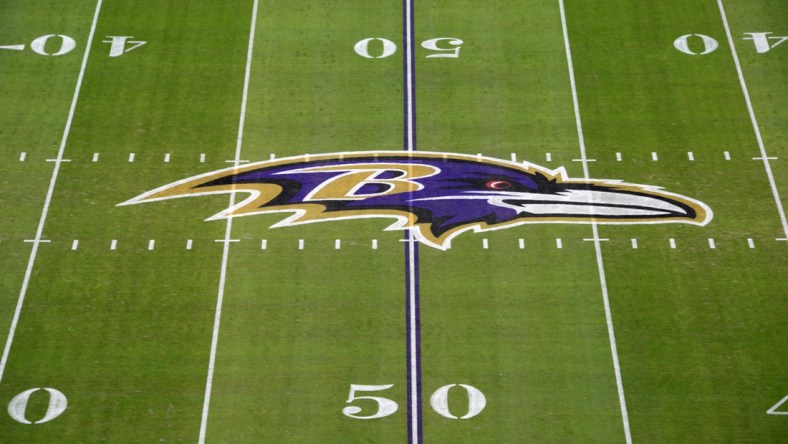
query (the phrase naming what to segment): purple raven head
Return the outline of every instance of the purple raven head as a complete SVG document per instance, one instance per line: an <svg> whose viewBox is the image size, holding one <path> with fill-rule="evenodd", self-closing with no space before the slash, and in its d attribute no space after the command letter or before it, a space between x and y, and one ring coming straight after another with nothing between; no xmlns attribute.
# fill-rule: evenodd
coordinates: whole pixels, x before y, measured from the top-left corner
<svg viewBox="0 0 788 444"><path fill-rule="evenodd" d="M264 213L285 212L293 213L274 227L322 221L355 218L383 217L397 219L388 229L411 229L417 240L437 248L448 248L451 238L467 230L483 231L528 223L553 222L644 223L681 222L705 225L711 218L711 209L698 201L662 191L655 187L600 180L575 180L567 178L563 169L551 170L528 164L521 164L477 156L444 153L379 151L338 153L286 158L225 169L182 180L143 194L119 205L207 194L241 192L250 193L247 198L210 218L215 219Z"/></svg>

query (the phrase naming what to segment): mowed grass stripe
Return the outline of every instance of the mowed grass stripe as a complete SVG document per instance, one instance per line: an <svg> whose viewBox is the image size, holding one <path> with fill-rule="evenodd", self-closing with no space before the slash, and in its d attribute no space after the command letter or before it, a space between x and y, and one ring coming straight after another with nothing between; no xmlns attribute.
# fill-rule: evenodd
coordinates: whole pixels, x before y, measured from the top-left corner
<svg viewBox="0 0 788 444"><path fill-rule="evenodd" d="M246 440L252 442L313 442L319 440L394 442L406 441L404 264L400 232L382 232L391 222L381 219L329 222L275 229L267 228L283 218L283 214L237 218L232 225L234 238L268 240L265 251L258 240L232 246L206 443ZM379 149L398 150L402 148L402 64L400 58L364 59L352 50L355 43L364 38L381 36L401 44L401 4L384 5L353 2L330 8L308 5L275 4L261 5L253 61L244 142L244 158L253 161L310 153ZM392 416L369 422L343 416L351 384L395 386L379 395L396 401L401 409ZM361 415L373 415L376 403L364 400L353 403L363 409ZM380 240L376 250L369 248L372 238ZM341 239L341 249L335 249L335 239Z"/></svg>
<svg viewBox="0 0 788 444"><path fill-rule="evenodd" d="M759 2L756 7L747 2L727 0L724 4L748 88L761 131L763 141L770 156L779 159L772 161L774 165L774 178L784 206L786 193L788 193L788 180L780 163L788 153L788 148L784 142L788 132L783 123L787 117L784 103L788 93L788 84L785 80L788 61L788 47L783 43L775 46L779 41L776 37L788 35L783 26L788 19L788 14L779 2L763 0ZM754 32L770 32L768 43L773 46L768 52L761 53L756 49L755 40L743 40L752 36Z"/></svg>
<svg viewBox="0 0 788 444"><path fill-rule="evenodd" d="M98 437L107 441L144 442L162 440L193 440L197 438L221 248L190 251L167 244L169 238L191 238L203 245L221 237L221 230L201 224L205 213L189 204L115 208L116 204L157 185L198 172L197 153L204 152L219 160L225 144L233 146L237 122L238 94L243 77L244 48L233 49L249 16L240 17L235 7L224 5L187 5L176 1L152 6L143 2L106 3L96 35L115 35L122 31L148 41L147 45L119 58L106 57L106 44L94 43L103 55L89 63L68 150L77 158L90 158L94 152L116 151L139 154L133 164L124 157L106 156L100 162L64 163L47 224L47 234L55 238L118 240L118 249L82 249L73 253L64 242L42 248L28 294L26 311L20 322L15 349L0 391L0 398L7 400L30 387L55 387L70 400L70 406L59 419L40 427L24 426L5 416L1 419L4 438L14 442L89 441ZM145 154L163 152L163 146L175 153L194 153L194 164L166 164ZM147 251L147 239L157 239L155 250ZM32 416L46 399L40 398Z"/></svg>
<svg viewBox="0 0 788 444"><path fill-rule="evenodd" d="M10 327L30 255L31 245L23 240L34 238L52 173L53 165L43 160L56 157L80 65L84 44L64 57L47 57L34 53L29 47L32 40L40 36L50 34L57 29L60 33L84 40L90 27L95 2L89 1L66 5L46 1L5 4L0 33L0 42L24 44L26 49L20 52L5 50L0 53L0 95L8 106L0 107L0 155L4 160L0 165L0 205L5 210L0 213L0 268L4 270L0 285L0 327L4 344ZM49 10L58 12L50 15L30 14L30 10ZM23 151L27 153L25 163L17 161Z"/></svg>
<svg viewBox="0 0 788 444"><path fill-rule="evenodd" d="M38 250L42 242L46 243L50 241L43 238L44 229L61 166L63 161L66 147L79 97L80 92L99 16L101 9L102 1L98 0L89 32L72 99L56 158L51 160L54 166L45 198L42 211L36 231L35 238L31 240L32 247L19 295L0 362L0 382L1 382L11 349L15 333L22 311L30 280L36 261Z"/></svg>
<svg viewBox="0 0 788 444"><path fill-rule="evenodd" d="M425 406L425 442L500 442L621 441L623 436L593 245L581 240L590 236L589 226L553 225L528 225L484 234L492 248L479 248L480 236L468 233L453 240L452 249L444 253L422 248L421 253L424 391L426 395L447 384L467 384L480 389L488 399L485 411L469 420L448 420ZM558 4L529 5L515 11L505 3L479 5L454 2L417 9L417 34L421 40L433 37L454 37L464 40L459 59L426 59L427 51L418 52L419 145L424 149L478 153L506 159L515 151L518 159L553 168L564 166L572 177L583 177L582 164L571 161L580 157ZM460 389L452 389L449 409L458 417L468 412L467 398ZM527 247L519 249L519 238L527 238ZM563 248L556 248L556 238L560 238Z"/></svg>
<svg viewBox="0 0 788 444"><path fill-rule="evenodd" d="M759 124L750 98L750 94L744 77L736 48L731 33L726 12L722 1L718 0L718 5L733 59L744 97L752 126L759 150L760 158L754 158L762 161L763 165L775 202L776 209L782 226L784 236L782 239L788 240L788 223L780 196L774 178L771 165L771 160L777 160L777 158L772 158L768 155L762 138Z"/></svg>

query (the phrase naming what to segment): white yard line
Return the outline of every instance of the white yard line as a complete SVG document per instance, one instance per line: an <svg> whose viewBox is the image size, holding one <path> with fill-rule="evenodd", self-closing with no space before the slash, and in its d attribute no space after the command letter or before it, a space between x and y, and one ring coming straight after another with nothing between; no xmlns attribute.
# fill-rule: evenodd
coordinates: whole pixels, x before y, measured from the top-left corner
<svg viewBox="0 0 788 444"><path fill-rule="evenodd" d="M416 242L412 232L409 232L409 239L407 250L409 269L407 270L409 286L407 290L408 294L409 317L408 321L409 331L408 346L410 350L410 361L407 366L410 378L410 388L409 386L411 405L407 407L410 409L411 429L410 443L415 444L422 442L420 438L421 434L419 412L419 361L418 326L417 310L418 286L416 268ZM405 46L405 59L406 69L405 73L406 117L406 152L415 152L414 103L413 99L414 93L414 72L412 46L413 20L413 0L405 0Z"/></svg>
<svg viewBox="0 0 788 444"><path fill-rule="evenodd" d="M736 49L722 1L723 0L717 0L718 5L726 34L746 104L755 136L757 141L767 177L769 181L778 212L782 225L784 237L788 239L788 223L782 203L773 175L769 160L764 144L755 114Z"/></svg>
<svg viewBox="0 0 788 444"><path fill-rule="evenodd" d="M626 443L632 444L628 413L620 367L610 305L600 241L597 224L592 222L593 236L598 272L603 299L609 339L623 425ZM560 9L563 34L573 101L579 143L584 176L586 180L590 178L578 98L575 80L574 71L567 27L563 0L558 0Z"/></svg>
<svg viewBox="0 0 788 444"><path fill-rule="evenodd" d="M43 242L42 237L45 224L59 173L75 112L95 32L103 0L98 0L96 6L91 27L87 41L68 115L58 152L57 157L54 161L54 166L35 237L21 288L8 335L0 362L0 381L1 383L24 302L35 263L39 244Z"/></svg>
<svg viewBox="0 0 788 444"><path fill-rule="evenodd" d="M227 218L225 236L223 242L223 249L218 290L207 376L198 442L202 444L205 442L215 364L218 342L222 308L226 282L227 268L232 229L232 218ZM258 0L254 0L248 43L244 82L238 130L236 139L235 162L236 168L240 163L244 128L251 69L258 5ZM235 203L235 192L230 195L229 207L233 207Z"/></svg>

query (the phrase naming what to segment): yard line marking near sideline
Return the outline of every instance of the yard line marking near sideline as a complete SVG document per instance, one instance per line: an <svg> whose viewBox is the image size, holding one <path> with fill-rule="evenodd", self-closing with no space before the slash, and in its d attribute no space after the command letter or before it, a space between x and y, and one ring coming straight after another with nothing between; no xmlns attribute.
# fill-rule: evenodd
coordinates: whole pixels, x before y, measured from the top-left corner
<svg viewBox="0 0 788 444"><path fill-rule="evenodd" d="M734 62L754 132L759 148L767 177L769 181L778 212L782 225L784 236L788 239L788 221L785 214L769 161L756 117L742 70L724 8L722 0L717 0L719 9Z"/></svg>
<svg viewBox="0 0 788 444"><path fill-rule="evenodd" d="M592 227L599 279L602 292L612 358L626 443L631 444L632 440L620 366L610 305L603 259L597 224L592 222ZM570 82L576 121L578 139L581 153L583 171L585 179L590 178L578 98L575 79L564 6L563 0L558 0L560 13Z"/></svg>
<svg viewBox="0 0 788 444"><path fill-rule="evenodd" d="M227 218L223 247L216 306L208 367L198 443L204 444L206 435L213 377L214 373L219 334L222 307L226 281L227 269L232 228L232 218ZM258 0L254 0L247 50L247 56L245 68L244 81L237 136L236 140L235 161L234 167L238 167L240 162L244 127L250 78L252 57L258 7ZM231 192L228 209L235 205L235 192Z"/></svg>
<svg viewBox="0 0 788 444"><path fill-rule="evenodd" d="M422 420L421 357L420 330L419 273L419 248L411 230L406 230L405 235L408 240L405 247L406 287L406 333L407 337L406 358L408 362L407 369L407 427L409 444L419 444L423 443ZM403 54L403 74L405 86L403 93L404 111L404 150L408 152L416 152L416 122L414 22L413 0L403 0L403 41L405 42Z"/></svg>
<svg viewBox="0 0 788 444"><path fill-rule="evenodd" d="M19 320L36 259L38 248L41 242L44 228L59 172L74 116L93 40L102 3L102 0L98 0L96 6L82 61L68 115L49 185L45 199L44 205L37 229L31 252L14 313L0 363L0 383L1 383L15 333L16 328Z"/></svg>

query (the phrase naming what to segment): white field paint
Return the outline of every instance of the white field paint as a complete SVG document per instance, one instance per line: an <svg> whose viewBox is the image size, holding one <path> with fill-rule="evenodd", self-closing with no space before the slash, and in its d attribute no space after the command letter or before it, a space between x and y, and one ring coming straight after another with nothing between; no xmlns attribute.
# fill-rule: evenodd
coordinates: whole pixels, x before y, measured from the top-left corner
<svg viewBox="0 0 788 444"><path fill-rule="evenodd" d="M340 239L336 239L334 248L337 250L341 249L341 241Z"/></svg>
<svg viewBox="0 0 788 444"><path fill-rule="evenodd" d="M191 239L187 239L186 246L186 248L187 250L191 250L193 245L193 240Z"/></svg>
<svg viewBox="0 0 788 444"><path fill-rule="evenodd" d="M517 162L517 158L516 153L511 153L511 161L516 163Z"/></svg>
<svg viewBox="0 0 788 444"><path fill-rule="evenodd" d="M50 181L32 247L25 273L2 356L0 360L0 383L1 383L16 330L36 259L39 245L42 241L43 231L52 199L60 168L68 139L76 108L97 24L98 19L102 4L102 0L98 0L96 6L84 53L67 118Z"/></svg>
<svg viewBox="0 0 788 444"><path fill-rule="evenodd" d="M518 240L519 248L520 249L525 249L525 240L521 238Z"/></svg>
<svg viewBox="0 0 788 444"><path fill-rule="evenodd" d="M488 249L489 247L489 243L487 238L483 238L485 239L482 239L482 243L483 249Z"/></svg>
<svg viewBox="0 0 788 444"><path fill-rule="evenodd" d="M610 305L605 272L597 224L592 222L592 227L598 272L602 294L612 358L618 394L625 439L627 444L632 444L628 414L618 354L611 309ZM590 179L581 118L568 33L563 0L558 0L561 18L562 28L570 82L572 93L579 145L581 153L582 163L585 178Z"/></svg>
<svg viewBox="0 0 788 444"><path fill-rule="evenodd" d="M552 157L550 152L546 153L546 160L547 162L551 162L552 161Z"/></svg>
<svg viewBox="0 0 788 444"><path fill-rule="evenodd" d="M658 153L656 152L652 152L651 155L652 161L658 161Z"/></svg>
<svg viewBox="0 0 788 444"><path fill-rule="evenodd" d="M110 250L116 250L117 248L117 240L113 239L110 244Z"/></svg>
<svg viewBox="0 0 788 444"><path fill-rule="evenodd" d="M688 159L689 161L693 161L695 160L694 155L692 151L690 151L687 153Z"/></svg>
<svg viewBox="0 0 788 444"><path fill-rule="evenodd" d="M756 248L755 247L755 244L753 239L752 238L748 238L747 240L749 248L752 249Z"/></svg>
<svg viewBox="0 0 788 444"><path fill-rule="evenodd" d="M709 238L708 240L708 244L710 249L716 249L716 244L714 239L713 238Z"/></svg>
<svg viewBox="0 0 788 444"><path fill-rule="evenodd" d="M377 250L378 248L378 241L377 239L373 239L371 245L373 250Z"/></svg>
<svg viewBox="0 0 788 444"><path fill-rule="evenodd" d="M303 250L304 248L304 239L299 239L298 244L298 248L299 250Z"/></svg>
<svg viewBox="0 0 788 444"><path fill-rule="evenodd" d="M408 265L408 282L407 295L409 310L408 324L409 334L408 343L410 358L408 365L408 374L410 378L409 396L411 401L409 407L411 422L410 427L411 435L407 439L413 444L420 444L419 401L418 354L418 343L417 339L418 321L416 317L417 305L417 289L415 264L416 256L416 240L412 230L408 230L409 241L407 245ZM415 69L413 65L412 37L413 31L413 0L405 0L404 8L405 70L405 101L406 117L405 121L406 145L406 151L412 153L415 149L415 137L414 118L415 106L413 102Z"/></svg>
<svg viewBox="0 0 788 444"><path fill-rule="evenodd" d="M129 153L128 160L130 163L134 162L135 158L135 153L131 152L133 153Z"/></svg>
<svg viewBox="0 0 788 444"><path fill-rule="evenodd" d="M261 250L266 250L267 248L267 239L262 239L261 242Z"/></svg>
<svg viewBox="0 0 788 444"><path fill-rule="evenodd" d="M92 162L98 162L99 158L99 153L97 152L95 153L93 153L92 160Z"/></svg>
<svg viewBox="0 0 788 444"><path fill-rule="evenodd" d="M48 388L32 388L18 394L9 402L7 411L10 417L16 421L23 424L40 424L48 422L60 416L68 408L68 401L65 395L57 389ZM49 401L46 413L43 418L35 421L30 421L26 416L27 405L32 394L44 390L49 396Z"/></svg>
<svg viewBox="0 0 788 444"><path fill-rule="evenodd" d="M730 152L728 151L724 151L724 157L727 161L731 160Z"/></svg>
<svg viewBox="0 0 788 444"><path fill-rule="evenodd" d="M638 240L636 238L632 238L631 241L631 248L634 249L638 249Z"/></svg>
<svg viewBox="0 0 788 444"><path fill-rule="evenodd" d="M21 152L20 155L19 160L20 162L24 162L26 159L27 152Z"/></svg>
<svg viewBox="0 0 788 444"><path fill-rule="evenodd" d="M622 156L621 152L617 152L615 153L616 157L617 162L618 161L622 161Z"/></svg>
<svg viewBox="0 0 788 444"><path fill-rule="evenodd" d="M79 241L80 240L73 240L71 249L72 251L76 251L78 249Z"/></svg>
<svg viewBox="0 0 788 444"><path fill-rule="evenodd" d="M560 238L556 238L555 240L556 244L556 248L558 249L562 249L563 248L562 239Z"/></svg>
<svg viewBox="0 0 788 444"><path fill-rule="evenodd" d="M198 443L205 444L208 417L218 341L222 308L224 295L232 227L232 218L227 218L224 240L214 321L208 367ZM236 139L235 162L236 168L240 163L244 128L251 69L252 58L258 8L258 0L254 0L248 41L244 80L237 135ZM235 205L236 196L234 192L230 196L228 209Z"/></svg>
<svg viewBox="0 0 788 444"><path fill-rule="evenodd" d="M155 240L151 239L148 243L148 250L154 250L155 246Z"/></svg>
<svg viewBox="0 0 788 444"><path fill-rule="evenodd" d="M199 162L202 163L204 163L206 159L206 155L205 153L201 153L199 158Z"/></svg>
<svg viewBox="0 0 788 444"><path fill-rule="evenodd" d="M166 153L164 157L164 163L169 163L170 161L171 155L170 153Z"/></svg>
<svg viewBox="0 0 788 444"><path fill-rule="evenodd" d="M676 243L675 239L671 238L669 240L669 244L671 249L676 249Z"/></svg>
<svg viewBox="0 0 788 444"><path fill-rule="evenodd" d="M430 402L431 406L435 412L444 417L450 419L469 419L477 415L483 411L487 403L485 395L479 390L472 386L464 384L450 384L441 387L434 392L430 398ZM453 414L449 409L449 402L448 397L450 388L458 386L464 388L468 399L468 406L467 413L459 418Z"/></svg>
<svg viewBox="0 0 788 444"><path fill-rule="evenodd" d="M750 118L751 122L758 145L766 174L771 187L772 192L782 226L784 236L788 239L788 223L782 203L772 172L768 157L747 87L737 53L722 1L723 0L717 0L719 9L730 48Z"/></svg>
<svg viewBox="0 0 788 444"><path fill-rule="evenodd" d="M778 411L778 410L782 405L788 401L788 395L784 397L768 410L767 409L767 414L772 415L788 415L788 411Z"/></svg>

